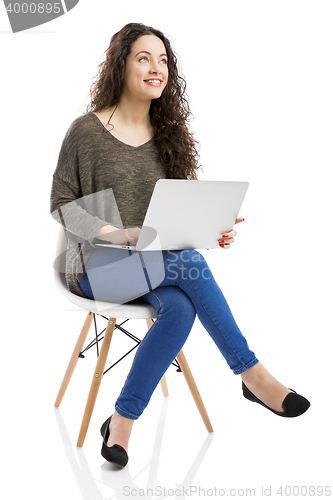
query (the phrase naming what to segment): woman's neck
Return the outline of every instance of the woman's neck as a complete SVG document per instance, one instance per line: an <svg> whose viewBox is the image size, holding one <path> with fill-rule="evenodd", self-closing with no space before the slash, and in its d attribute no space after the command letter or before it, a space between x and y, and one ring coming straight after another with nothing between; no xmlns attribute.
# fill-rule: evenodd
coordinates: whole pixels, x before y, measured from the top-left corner
<svg viewBox="0 0 333 500"><path fill-rule="evenodd" d="M109 108L105 108L98 112L94 112L99 118L107 130L115 137L126 144L136 147L145 143L153 137L154 133L149 114L149 110L151 101L139 102L132 103L128 100L124 99L120 99L119 103ZM112 127L110 130L110 124Z"/></svg>
<svg viewBox="0 0 333 500"><path fill-rule="evenodd" d="M123 96L122 96L117 106L113 106L110 111L110 116L113 115L110 121L115 127L117 124L121 127L132 128L138 129L139 128L144 128L146 129L151 127L151 124L149 112L151 101L140 101L136 100L134 101Z"/></svg>

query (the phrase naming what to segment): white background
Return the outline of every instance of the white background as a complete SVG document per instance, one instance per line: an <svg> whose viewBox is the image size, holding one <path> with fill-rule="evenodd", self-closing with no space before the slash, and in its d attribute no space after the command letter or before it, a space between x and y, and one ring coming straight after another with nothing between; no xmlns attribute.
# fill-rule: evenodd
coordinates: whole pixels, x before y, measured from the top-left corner
<svg viewBox="0 0 333 500"><path fill-rule="evenodd" d="M1 366L2 376L1 447L6 469L1 485L7 498L90 499L128 498L124 486L132 488L132 496L139 496L141 488L202 487L201 498L224 488L227 496L231 489L256 489L256 497L262 496L262 487L276 499L278 486L331 486L330 450L332 446L331 415L332 305L332 88L333 6L331 1L200 1L172 0L165 2L141 1L81 0L71 12L47 24L12 35L4 7L0 7L1 87L1 182L2 339ZM84 318L55 288L52 265L59 228L49 213L50 190L61 142L71 122L83 112L88 100L89 88L112 35L128 22L143 22L168 34L181 61L194 118L192 126L200 145L205 179L248 180L250 187L240 215L246 221L237 226L238 236L230 251L217 250L204 253L240 327L260 360L280 381L307 397L313 405L305 415L296 419L283 419L242 398L240 378L233 375L198 320L184 349L213 425L215 433L208 436L181 374L172 367L167 372L170 396L165 402L159 386L141 418L134 425L129 451L130 463L124 470L115 472L100 456L99 426L110 414L131 362L126 360L104 378L83 449L77 450L76 441L95 361L93 352L80 362L59 411L53 408L55 397ZM128 345L121 334L114 335L112 359ZM164 492L168 498L182 498L179 492ZM143 336L145 324L135 325ZM200 496L192 490L192 499ZM154 498L162 497L156 489Z"/></svg>

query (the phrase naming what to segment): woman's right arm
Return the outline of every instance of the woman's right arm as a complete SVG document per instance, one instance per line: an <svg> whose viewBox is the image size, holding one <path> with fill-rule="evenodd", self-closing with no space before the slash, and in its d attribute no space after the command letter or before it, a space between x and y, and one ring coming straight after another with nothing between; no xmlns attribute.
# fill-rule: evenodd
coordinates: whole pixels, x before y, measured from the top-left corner
<svg viewBox="0 0 333 500"><path fill-rule="evenodd" d="M80 198L80 191L78 187L61 178L55 172L53 179L50 204L51 216L67 230L78 237L78 241L92 240L100 229L108 224L108 222L90 213L86 208L84 202L84 198Z"/></svg>
<svg viewBox="0 0 333 500"><path fill-rule="evenodd" d="M136 240L140 231L140 228L119 229L122 225L112 190L108 189L82 197L81 191L80 174L82 167L78 152L78 143L82 139L81 130L76 127L76 121L74 121L69 128L63 141L60 151L57 166L53 176L50 204L51 216L66 229L78 237L78 243L97 238L117 244L122 244ZM119 227L115 227L98 215L105 213L105 206L110 203L110 213L118 213L115 220Z"/></svg>
<svg viewBox="0 0 333 500"><path fill-rule="evenodd" d="M81 173L84 166L79 154L81 141L86 140L85 133L80 124L80 120L74 120L71 124L63 140L60 150L57 165L54 173L50 199L50 211L53 218L71 233L77 236L79 241L92 240L100 229L110 223L96 216L97 211L89 213L89 202L93 201L92 196L82 197L81 180Z"/></svg>
<svg viewBox="0 0 333 500"><path fill-rule="evenodd" d="M137 242L140 232L140 228L136 227L127 229L119 229L115 227L110 225L105 225L96 233L95 237L102 240L110 242L114 244L124 244L130 242Z"/></svg>
<svg viewBox="0 0 333 500"><path fill-rule="evenodd" d="M84 208L88 201L83 198L79 198L79 192L75 187L54 176L51 194L51 214L53 218L69 231L79 237L82 241L96 238L116 244L124 244L137 241L140 232L140 228L120 229L112 225L96 216L92 215ZM98 193L95 197L102 196L102 193Z"/></svg>

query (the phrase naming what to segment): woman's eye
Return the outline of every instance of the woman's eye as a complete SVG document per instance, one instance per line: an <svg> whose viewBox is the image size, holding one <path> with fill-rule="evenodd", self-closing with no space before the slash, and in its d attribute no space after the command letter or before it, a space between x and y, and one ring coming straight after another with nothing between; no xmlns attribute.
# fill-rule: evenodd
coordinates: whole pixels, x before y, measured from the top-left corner
<svg viewBox="0 0 333 500"><path fill-rule="evenodd" d="M139 62L144 61L148 61L148 58L147 57L143 57L139 59Z"/></svg>
<svg viewBox="0 0 333 500"><path fill-rule="evenodd" d="M167 60L166 59L162 59L160 62L160 63L167 64Z"/></svg>

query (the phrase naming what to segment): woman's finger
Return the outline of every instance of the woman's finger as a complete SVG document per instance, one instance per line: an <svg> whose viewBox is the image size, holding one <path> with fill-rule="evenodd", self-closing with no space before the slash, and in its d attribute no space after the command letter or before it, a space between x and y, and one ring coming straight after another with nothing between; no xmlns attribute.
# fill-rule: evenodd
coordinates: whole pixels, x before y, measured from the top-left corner
<svg viewBox="0 0 333 500"><path fill-rule="evenodd" d="M225 233L224 233L218 241L220 247L225 249L229 249L232 242L234 242L234 236L238 235L237 234L237 231L233 230L232 231ZM244 221L246 219L238 218L237 217L235 224L239 223Z"/></svg>
<svg viewBox="0 0 333 500"><path fill-rule="evenodd" d="M245 221L245 219L241 218L237 218L235 224L237 224L241 222Z"/></svg>
<svg viewBox="0 0 333 500"><path fill-rule="evenodd" d="M230 248L230 245L233 241L234 243L234 238L222 238L218 240L219 246L222 248Z"/></svg>
<svg viewBox="0 0 333 500"><path fill-rule="evenodd" d="M229 244L235 241L234 238L221 238L217 241L220 243L218 244L223 243Z"/></svg>
<svg viewBox="0 0 333 500"><path fill-rule="evenodd" d="M234 230L231 231L227 233L223 233L222 237L221 238L221 239L230 238L231 238L237 235L237 232Z"/></svg>

